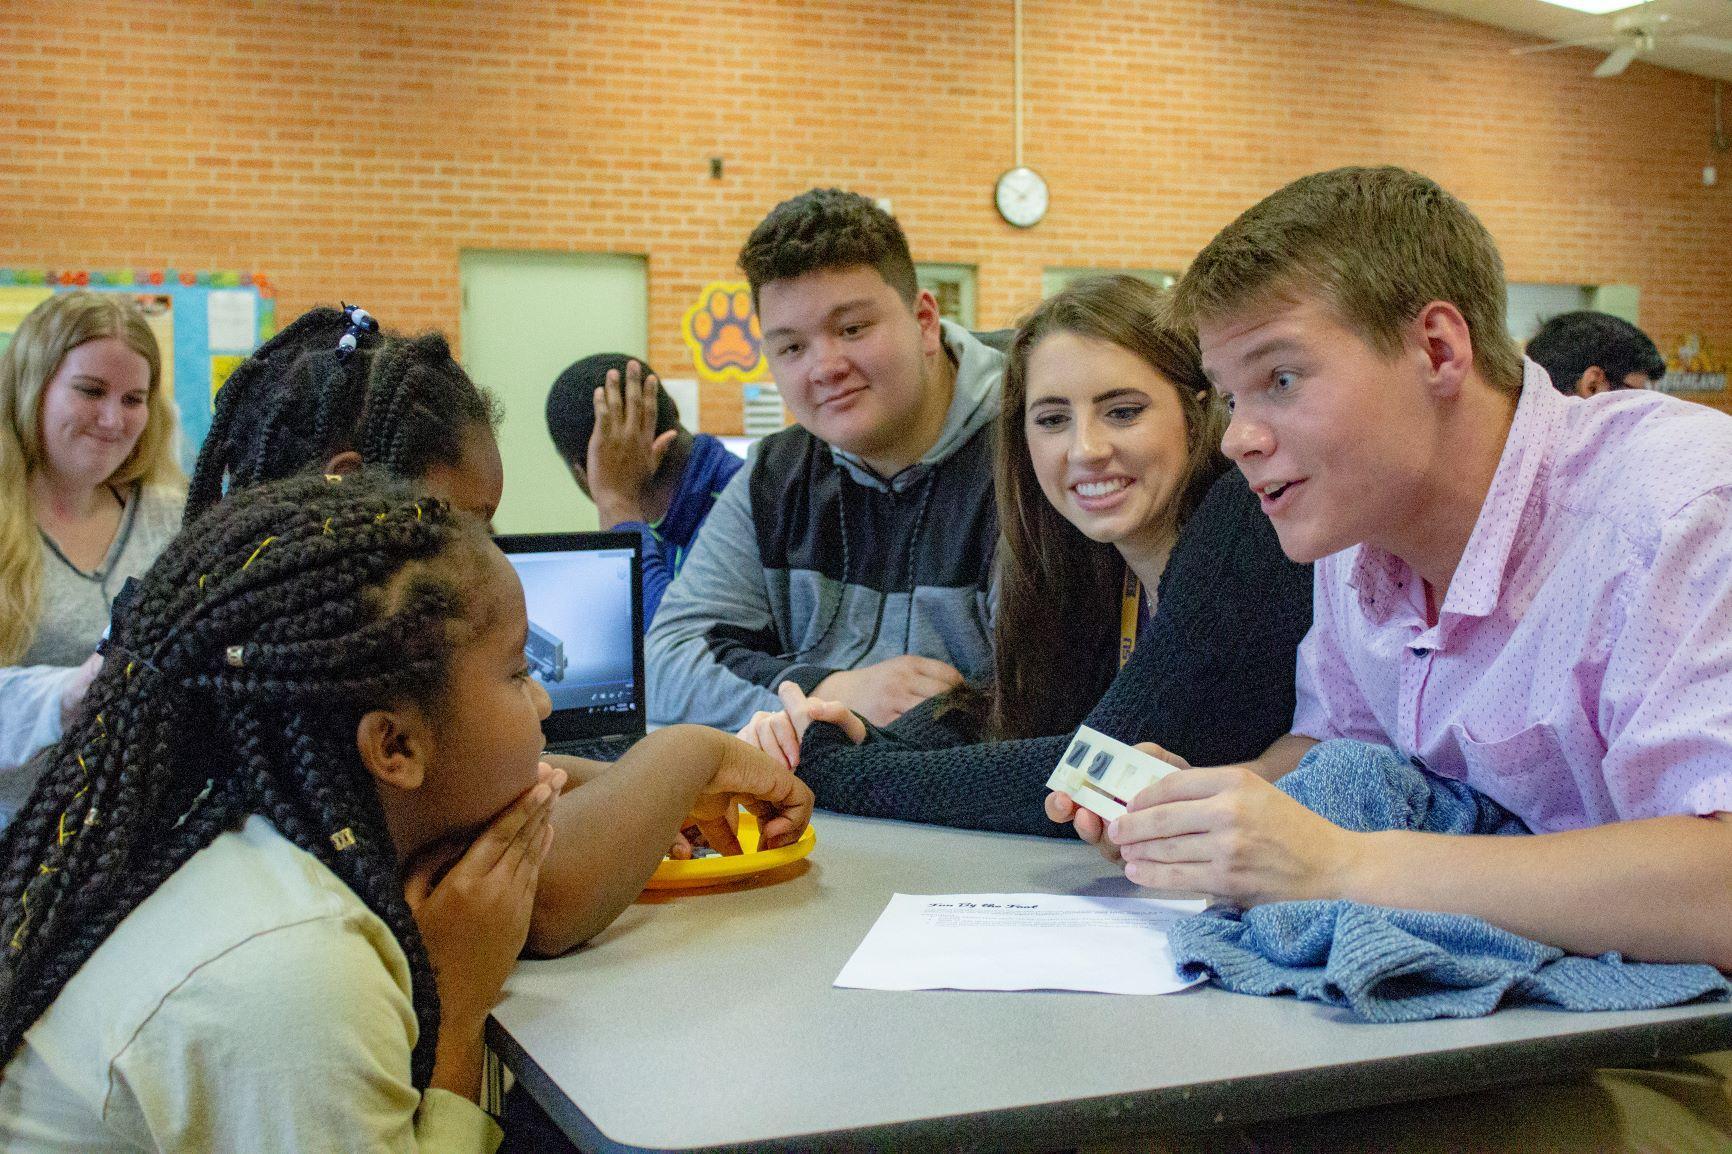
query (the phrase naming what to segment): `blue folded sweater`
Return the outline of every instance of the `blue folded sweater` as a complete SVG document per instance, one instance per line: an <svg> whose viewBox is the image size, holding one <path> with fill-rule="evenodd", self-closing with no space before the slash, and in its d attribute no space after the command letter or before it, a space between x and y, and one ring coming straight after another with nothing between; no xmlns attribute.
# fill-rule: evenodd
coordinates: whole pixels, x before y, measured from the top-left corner
<svg viewBox="0 0 1732 1154"><path fill-rule="evenodd" d="M1589 959L1506 932L1476 917L1380 907L1340 900L1271 903L1242 911L1220 906L1178 924L1171 933L1171 948L1183 974L1211 979L1231 991L1263 995L1288 993L1347 1009L1368 1021L1385 1022L1483 1016L1506 1000L1549 1003L1571 1010L1642 1010L1732 994L1732 984L1713 966L1625 962L1616 952ZM1450 834L1527 834L1527 828L1507 810L1465 785L1421 770L1393 750L1360 742L1332 741L1318 744L1277 787L1333 823L1358 831L1401 829Z"/></svg>

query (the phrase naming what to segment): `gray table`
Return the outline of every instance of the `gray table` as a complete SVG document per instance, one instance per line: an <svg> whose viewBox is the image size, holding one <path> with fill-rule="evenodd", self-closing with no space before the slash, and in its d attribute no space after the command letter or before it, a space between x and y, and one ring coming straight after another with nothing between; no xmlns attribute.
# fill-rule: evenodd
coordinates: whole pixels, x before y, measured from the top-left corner
<svg viewBox="0 0 1732 1154"><path fill-rule="evenodd" d="M1068 993L892 992L835 989L831 983L893 893L1029 892L1129 894L1134 887L1077 842L974 833L820 814L813 857L749 884L641 900L588 948L561 959L520 964L490 1027L490 1042L542 1106L583 1150L1066 1147L1141 1133L1180 1132L1463 1091L1487 1085L1732 1047L1732 1006L1718 1004L1649 1012L1585 1014L1514 1008L1477 1020L1372 1026L1316 1004L1199 989L1158 998Z"/></svg>

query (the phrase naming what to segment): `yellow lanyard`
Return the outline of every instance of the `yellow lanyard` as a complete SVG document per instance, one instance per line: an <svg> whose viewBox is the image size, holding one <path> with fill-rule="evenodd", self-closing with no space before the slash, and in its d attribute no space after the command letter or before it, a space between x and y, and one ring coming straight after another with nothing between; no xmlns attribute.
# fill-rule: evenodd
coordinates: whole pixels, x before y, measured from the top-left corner
<svg viewBox="0 0 1732 1154"><path fill-rule="evenodd" d="M1121 634L1119 656L1119 668L1123 668L1129 660L1137 642L1141 589L1140 582L1127 565L1124 578L1121 608Z"/></svg>

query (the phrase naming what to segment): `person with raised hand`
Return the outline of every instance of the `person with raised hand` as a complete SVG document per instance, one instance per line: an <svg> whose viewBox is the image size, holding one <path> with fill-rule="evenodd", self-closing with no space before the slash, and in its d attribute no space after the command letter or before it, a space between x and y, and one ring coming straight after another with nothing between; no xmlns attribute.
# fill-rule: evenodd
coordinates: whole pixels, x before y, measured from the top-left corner
<svg viewBox="0 0 1732 1154"><path fill-rule="evenodd" d="M638 532L642 539L643 624L649 630L668 586L678 574L712 506L743 463L712 435L690 433L682 426L676 406L649 365L622 354L597 354L575 362L556 379L545 404L549 434L580 489L594 501L602 529Z"/></svg>

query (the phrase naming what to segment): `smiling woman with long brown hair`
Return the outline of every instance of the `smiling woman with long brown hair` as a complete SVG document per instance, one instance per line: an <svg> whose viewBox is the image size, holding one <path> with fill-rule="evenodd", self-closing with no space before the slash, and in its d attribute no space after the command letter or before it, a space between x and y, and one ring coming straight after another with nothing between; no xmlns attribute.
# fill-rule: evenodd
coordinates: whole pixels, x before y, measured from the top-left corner
<svg viewBox="0 0 1732 1154"><path fill-rule="evenodd" d="M825 809L1023 833L1067 834L1044 815L1045 781L1077 725L1084 722L1125 742L1153 741L1200 764L1223 764L1255 756L1288 730L1294 705L1294 655L1310 621L1310 569L1287 561L1245 480L1218 454L1222 422L1191 335L1169 324L1161 291L1122 274L1080 281L1043 302L1019 327L1011 345L998 430L996 489L1002 531L993 681L917 708L885 729L870 728L831 703L803 701L789 689L790 712L760 715L740 736L795 763ZM799 741L808 719L838 722L814 727Z"/></svg>
<svg viewBox="0 0 1732 1154"><path fill-rule="evenodd" d="M76 291L47 298L24 319L0 359L0 689L0 825L28 791L29 783L10 768L59 738L62 722L74 712L101 661L93 653L108 620L109 603L127 577L142 574L178 528L184 478L173 456L174 408L162 381L160 349L142 312L129 294Z"/></svg>

